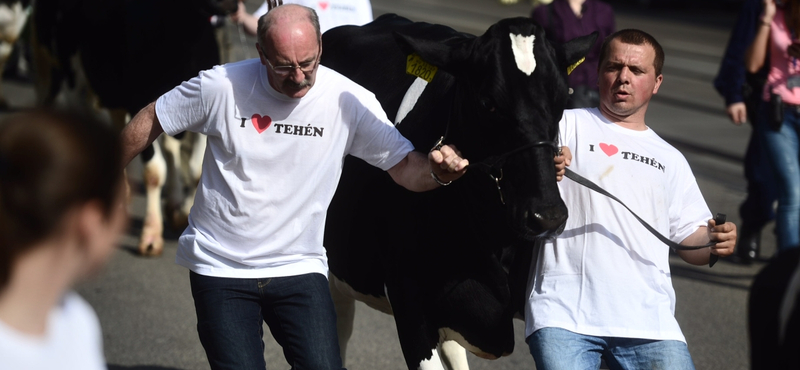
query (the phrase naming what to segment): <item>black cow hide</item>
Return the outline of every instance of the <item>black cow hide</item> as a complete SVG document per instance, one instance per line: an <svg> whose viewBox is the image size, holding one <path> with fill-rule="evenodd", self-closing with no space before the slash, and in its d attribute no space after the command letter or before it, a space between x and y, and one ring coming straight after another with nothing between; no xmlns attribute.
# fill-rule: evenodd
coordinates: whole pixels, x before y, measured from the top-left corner
<svg viewBox="0 0 800 370"><path fill-rule="evenodd" d="M415 105L396 127L422 152L427 152L442 135L446 144L454 144L472 164L465 175L451 185L423 193L412 193L396 185L387 174L354 158L347 158L339 187L328 212L325 239L331 273L359 293L389 298L408 368L416 369L421 360L430 358L432 351L441 340L462 338L458 342L480 357L495 358L512 353L514 343L512 319L522 306L533 240L560 232L568 214L556 187L552 144L557 138L557 126L568 97L566 78L568 66L578 61L589 49L597 35L576 39L562 46L548 43L541 28L528 18L503 19L479 37L457 32L446 26L412 22L396 15L384 15L367 25L338 27L323 34L322 64L345 75L375 93L390 119L395 121L405 94L417 77L407 73L409 56L415 54L438 69ZM515 35L534 38L532 51L537 63L529 76L518 66L512 45Z"/></svg>
<svg viewBox="0 0 800 370"><path fill-rule="evenodd" d="M236 2L232 0L57 0L39 0L34 4L33 19L37 43L48 50L58 62L52 66L49 97L43 101L52 101L58 93L61 82L66 81L69 87L75 83L75 68L81 68L104 108L124 109L132 115L170 89L197 75L199 71L210 68L219 63L219 52L213 28L209 21L211 15L228 13L236 10ZM71 59L79 54L82 65L73 67Z"/></svg>

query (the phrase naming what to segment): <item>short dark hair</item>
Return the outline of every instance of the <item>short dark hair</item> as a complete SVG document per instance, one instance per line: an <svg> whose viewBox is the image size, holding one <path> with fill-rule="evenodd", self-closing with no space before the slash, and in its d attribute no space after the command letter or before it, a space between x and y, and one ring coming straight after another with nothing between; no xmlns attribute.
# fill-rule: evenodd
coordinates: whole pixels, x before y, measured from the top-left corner
<svg viewBox="0 0 800 370"><path fill-rule="evenodd" d="M618 39L621 43L636 45L650 45L653 49L655 53L655 57L653 63L656 77L661 75L665 57L663 49L653 36L643 31L636 29L623 29L612 34L605 39L602 45L600 55L600 62L598 65L598 70L601 64L608 58L609 46L612 40Z"/></svg>
<svg viewBox="0 0 800 370"><path fill-rule="evenodd" d="M16 113L0 121L0 289L8 282L13 264L18 257L40 241L52 236L62 224L62 220L73 207L94 201L98 202L106 216L110 216L120 194L122 177L121 148L119 133L108 124L83 114L45 109L38 109Z"/></svg>

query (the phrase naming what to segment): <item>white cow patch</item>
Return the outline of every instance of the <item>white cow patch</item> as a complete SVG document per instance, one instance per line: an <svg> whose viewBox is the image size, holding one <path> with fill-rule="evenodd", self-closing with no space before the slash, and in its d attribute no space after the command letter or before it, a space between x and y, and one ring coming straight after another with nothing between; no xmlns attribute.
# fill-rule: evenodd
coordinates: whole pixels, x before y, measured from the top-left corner
<svg viewBox="0 0 800 370"><path fill-rule="evenodd" d="M512 49L516 62L518 68L529 77L532 74L536 67L536 62L533 51L535 38L535 35L526 36L510 34Z"/></svg>
<svg viewBox="0 0 800 370"><path fill-rule="evenodd" d="M399 125L410 111L413 109L418 99L425 89L428 83L427 81L421 78L417 77L409 88L404 96L395 118L395 125Z"/></svg>

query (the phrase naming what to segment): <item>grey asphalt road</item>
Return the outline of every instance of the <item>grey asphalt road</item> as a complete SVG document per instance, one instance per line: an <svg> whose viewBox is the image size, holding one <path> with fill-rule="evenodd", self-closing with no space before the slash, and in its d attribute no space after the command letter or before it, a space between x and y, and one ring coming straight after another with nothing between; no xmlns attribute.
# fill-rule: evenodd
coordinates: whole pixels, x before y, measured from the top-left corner
<svg viewBox="0 0 800 370"><path fill-rule="evenodd" d="M667 54L662 88L651 103L647 119L649 125L684 152L691 164L712 212L727 213L729 221L739 222L738 207L746 195L741 163L750 131L749 126L735 127L724 117L723 102L711 85L727 40L728 30L734 19L732 13L699 9L650 11L632 6L628 3L615 3L618 28L636 27L651 32L663 45ZM78 291L95 307L103 326L106 358L111 369L209 369L195 330L195 316L188 283L188 271L174 264L178 232L169 232L164 255L159 258L141 258L134 254L144 206L139 192L130 205L132 221L129 233L122 238L120 249L100 275L78 287ZM672 262L673 279L678 298L676 315L683 329L698 369L749 369L746 318L748 290L753 277L764 265L763 260L746 267L723 258L714 268L690 266L673 257ZM446 24L461 31L479 34L500 18L528 15L530 9L529 2L503 7L493 0L372 0L375 16L392 11L415 20ZM346 364L350 370L380 369L402 369L404 365L392 318L358 304L354 331ZM517 322L517 347L512 355L493 362L469 355L471 369L534 369L533 362L524 343L522 322ZM31 85L9 81L3 87L13 107L31 106L34 100ZM234 58L255 57L252 38L240 34L229 25ZM265 353L269 369L288 369L279 347L266 330ZM774 253L773 225L769 225L764 234L764 255L768 257ZM135 185L137 167L134 163L128 171ZM251 11L259 5L257 0L245 2Z"/></svg>

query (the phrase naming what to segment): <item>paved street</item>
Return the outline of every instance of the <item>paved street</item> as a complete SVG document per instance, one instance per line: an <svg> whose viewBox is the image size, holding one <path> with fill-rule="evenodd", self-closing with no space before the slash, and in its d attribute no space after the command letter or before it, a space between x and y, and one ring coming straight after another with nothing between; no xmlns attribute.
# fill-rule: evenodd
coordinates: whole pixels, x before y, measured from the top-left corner
<svg viewBox="0 0 800 370"><path fill-rule="evenodd" d="M615 5L617 28L640 28L654 35L664 46L666 53L663 86L649 107L647 122L653 129L684 152L692 167L712 212L726 213L729 221L739 222L738 207L746 194L741 164L750 130L749 126L735 127L724 117L723 102L711 85L724 49L735 14L703 10L703 17L690 9L676 14L664 9L651 11L629 6ZM169 233L164 255L159 258L141 258L134 254L144 206L142 195L136 195L131 205L133 217L129 234L123 237L120 250L99 277L81 285L78 290L97 310L104 332L106 357L111 369L209 369L195 330L195 316L188 281L188 271L174 264L178 232ZM747 349L746 306L749 286L753 277L764 265L763 260L747 267L723 259L714 268L690 266L673 256L672 272L677 295L677 315L698 369L749 369ZM500 18L529 15L530 6L527 0L512 6L501 6L494 0L372 0L375 16L392 12L416 20L445 24L462 31L479 34ZM392 318L358 304L354 331L346 364L350 370L403 369L404 365ZM522 322L517 322L517 348L511 356L492 362L469 355L471 369L534 369L533 362L524 343ZM34 102L31 85L10 82L3 87L13 106L29 106ZM281 350L265 328L265 351L269 369L287 369ZM255 39L239 36L234 27L231 39L239 59L249 56L241 47L252 47ZM764 256L770 256L775 250L771 223L764 233ZM258 0L247 0L247 7L252 11L259 5ZM138 177L135 163L128 171L134 180ZM257 55L250 50L249 57Z"/></svg>

